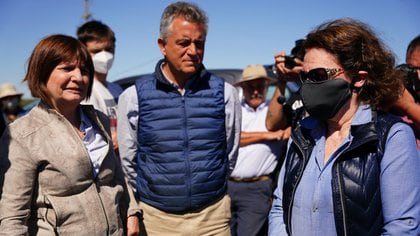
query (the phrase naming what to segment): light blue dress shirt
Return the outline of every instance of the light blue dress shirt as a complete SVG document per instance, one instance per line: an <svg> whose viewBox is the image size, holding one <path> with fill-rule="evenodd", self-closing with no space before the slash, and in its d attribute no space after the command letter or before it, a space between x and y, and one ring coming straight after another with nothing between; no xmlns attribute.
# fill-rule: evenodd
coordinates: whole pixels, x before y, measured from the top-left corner
<svg viewBox="0 0 420 236"><path fill-rule="evenodd" d="M384 220L383 235L420 235L420 155L417 149L413 132L407 124L397 123L390 129L385 146L385 150L381 164L380 185ZM297 188L292 207L292 235L298 235L331 236L336 234L333 206L331 182L333 164L337 158L349 145L354 138L350 134L326 163L324 163L325 128L310 118L303 121L302 126L315 125L311 133L316 142L301 180ZM280 172L278 186L274 194L274 202L269 217L269 236L287 235L283 219L282 194L284 175L284 165ZM371 120L371 108L366 105L361 105L352 121L352 125L364 124Z"/></svg>

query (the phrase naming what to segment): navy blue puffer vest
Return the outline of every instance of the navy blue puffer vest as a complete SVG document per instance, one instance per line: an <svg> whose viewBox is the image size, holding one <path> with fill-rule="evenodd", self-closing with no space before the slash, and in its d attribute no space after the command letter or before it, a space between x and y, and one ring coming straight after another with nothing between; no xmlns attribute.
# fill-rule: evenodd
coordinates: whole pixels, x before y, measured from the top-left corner
<svg viewBox="0 0 420 236"><path fill-rule="evenodd" d="M336 224L337 235L364 235L368 236L381 234L383 224L383 220L380 190L380 163L382 158L387 135L391 126L397 122L401 122L400 118L386 114L377 114L373 110L372 115L372 122L365 124L351 127L351 133L354 137L350 147L337 158L332 169L332 183L335 222ZM299 127L292 133L293 141L290 147L287 154L285 166L286 170L283 191L283 200L284 220L287 232L291 235L292 205L295 191L311 154L314 144L308 130Z"/></svg>
<svg viewBox="0 0 420 236"><path fill-rule="evenodd" d="M139 106L138 147L139 152L137 157L138 171L137 183L140 200L161 210L172 213L182 213L194 211L201 209L221 198L226 192L226 183L228 167L228 159L226 151L225 115L224 98L224 80L211 74L203 68L198 77L188 80L183 97L163 76L158 65L156 71L152 76L141 79L136 82Z"/></svg>

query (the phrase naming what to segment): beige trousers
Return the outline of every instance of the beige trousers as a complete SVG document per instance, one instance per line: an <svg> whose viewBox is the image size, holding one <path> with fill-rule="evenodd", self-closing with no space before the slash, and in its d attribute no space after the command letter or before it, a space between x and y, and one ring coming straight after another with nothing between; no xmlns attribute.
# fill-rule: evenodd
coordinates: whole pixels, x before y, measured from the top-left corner
<svg viewBox="0 0 420 236"><path fill-rule="evenodd" d="M206 236L204 235L230 236L230 229L229 225L231 216L230 207L230 197L226 194L223 198L202 210L198 212L182 214L173 214L164 212L149 205L143 202L140 202L140 206L143 210L144 224L148 236L164 236L168 235L185 236Z"/></svg>

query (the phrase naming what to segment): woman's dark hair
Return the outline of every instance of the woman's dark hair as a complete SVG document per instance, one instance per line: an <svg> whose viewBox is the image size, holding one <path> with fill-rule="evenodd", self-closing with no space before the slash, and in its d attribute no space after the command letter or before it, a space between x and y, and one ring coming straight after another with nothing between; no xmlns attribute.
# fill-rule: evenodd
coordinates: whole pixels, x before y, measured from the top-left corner
<svg viewBox="0 0 420 236"><path fill-rule="evenodd" d="M50 102L49 94L46 87L50 75L56 66L63 62L70 62L77 61L78 65L88 71L89 81L87 96L88 99L91 95L94 76L94 68L92 60L88 51L84 45L78 40L70 36L58 34L46 37L39 42L34 49L29 59L28 63L27 72L23 81L27 81L29 89L33 97L37 97L48 103Z"/></svg>
<svg viewBox="0 0 420 236"><path fill-rule="evenodd" d="M335 56L348 75L353 78L358 78L358 71L367 71L368 75L364 84L359 93L360 100L373 106L374 107L386 109L397 100L402 92L403 84L403 76L401 72L395 69L395 58L392 52L388 49L384 45L369 26L359 21L348 18L344 18L323 23L307 35L305 42L303 46L306 51L311 48L320 48L324 49Z"/></svg>

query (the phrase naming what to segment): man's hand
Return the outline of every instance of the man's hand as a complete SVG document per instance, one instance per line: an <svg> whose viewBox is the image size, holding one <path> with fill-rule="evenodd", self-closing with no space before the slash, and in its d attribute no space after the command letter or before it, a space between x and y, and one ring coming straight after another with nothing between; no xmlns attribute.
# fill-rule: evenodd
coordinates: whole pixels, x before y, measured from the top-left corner
<svg viewBox="0 0 420 236"><path fill-rule="evenodd" d="M272 132L277 140L284 140L288 139L291 135L291 126L289 126L285 129L280 129L274 132Z"/></svg>
<svg viewBox="0 0 420 236"><path fill-rule="evenodd" d="M296 66L291 69L288 69L285 65L285 58L286 54L284 51L278 53L274 55L275 62L275 66L276 72L280 78L286 81L299 81L299 73L303 68L303 62L297 58L294 58L294 59Z"/></svg>
<svg viewBox="0 0 420 236"><path fill-rule="evenodd" d="M408 118L413 122L415 129L415 133L419 134L420 132L420 104L417 104L412 96L407 89L406 90L405 87L403 92L396 102L392 105L392 111L398 115L402 116L406 116Z"/></svg>
<svg viewBox="0 0 420 236"><path fill-rule="evenodd" d="M273 131L269 131L263 132L265 131L255 132L241 132L240 145L241 147L244 146L251 144L257 143L263 141L270 141L275 140L279 141L281 140L285 140L289 138L291 134L291 128L289 125L289 127L272 132Z"/></svg>

